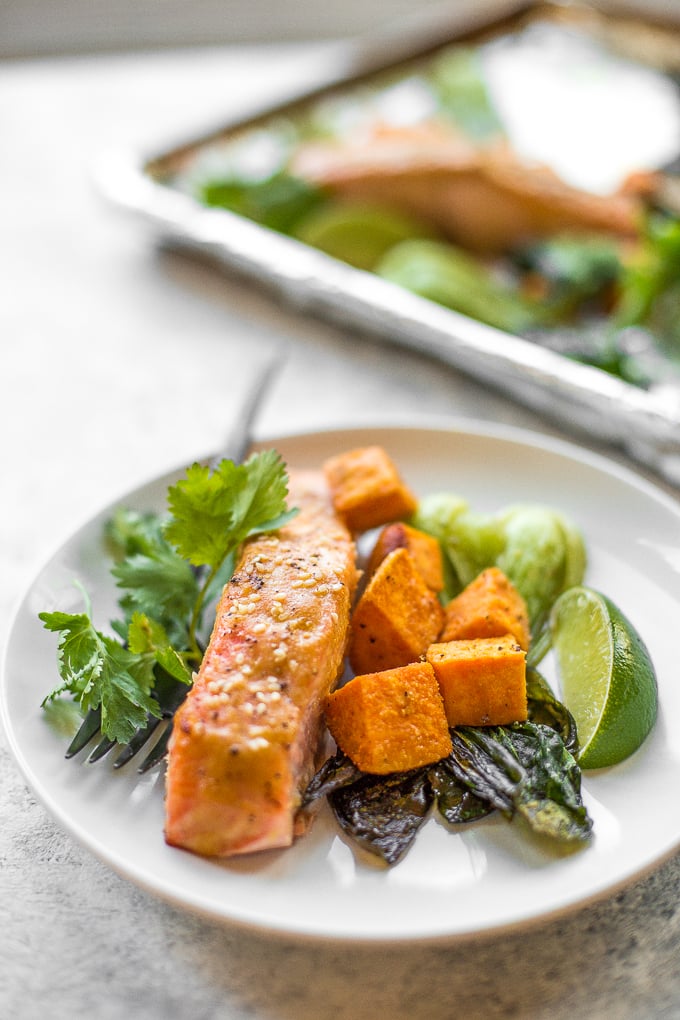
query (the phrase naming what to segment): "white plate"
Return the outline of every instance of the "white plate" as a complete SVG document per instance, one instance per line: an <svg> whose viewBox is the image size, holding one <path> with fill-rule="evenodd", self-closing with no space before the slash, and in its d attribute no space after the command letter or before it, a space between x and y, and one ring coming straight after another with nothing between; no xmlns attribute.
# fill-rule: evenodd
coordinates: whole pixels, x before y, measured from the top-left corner
<svg viewBox="0 0 680 1020"><path fill-rule="evenodd" d="M677 681L677 631L680 608L680 509L672 499L631 473L571 446L508 428L433 427L429 428L366 428L291 436L270 441L292 465L317 466L326 455L374 441L388 447L417 493L447 490L465 495L475 509L493 510L519 499L547 502L570 514L585 531L590 554L587 582L612 596L641 632L653 656L659 679L660 715L654 732L638 753L621 766L584 777L584 798L595 823L593 846L568 856L551 855L502 819L492 819L453 834L433 820L426 824L406 858L390 871L360 861L341 837L326 806L309 835L291 849L218 864L166 846L163 839L163 773L140 777L126 769L114 774L109 765L64 760L65 741L49 727L39 702L56 681L56 639L37 620L39 610L77 610L80 597L72 582L77 577L90 593L99 625L113 616L116 596L100 548L101 529L107 510L69 539L37 577L19 607L8 646L2 684L2 710L11 748L29 784L61 824L112 868L157 895L211 917L290 936L362 940L403 940L459 937L524 924L602 896L654 866L680 845L680 800L668 793L680 786L680 685ZM164 508L168 477L152 482L120 501L136 508Z"/></svg>

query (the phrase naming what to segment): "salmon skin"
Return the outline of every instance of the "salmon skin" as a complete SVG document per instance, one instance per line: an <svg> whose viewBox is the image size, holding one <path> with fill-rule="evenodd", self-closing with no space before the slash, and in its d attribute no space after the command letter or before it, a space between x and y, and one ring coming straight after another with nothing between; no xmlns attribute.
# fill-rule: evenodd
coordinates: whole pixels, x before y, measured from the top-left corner
<svg viewBox="0 0 680 1020"><path fill-rule="evenodd" d="M320 472L290 472L290 504L300 512L278 532L247 541L232 579L226 584L219 603L212 635L194 684L174 719L166 778L166 842L202 855L222 857L289 845L306 823L296 817L302 794L315 769L315 757L322 731L324 700L342 672L351 605L357 580L356 551L350 534L333 512L329 491Z"/></svg>

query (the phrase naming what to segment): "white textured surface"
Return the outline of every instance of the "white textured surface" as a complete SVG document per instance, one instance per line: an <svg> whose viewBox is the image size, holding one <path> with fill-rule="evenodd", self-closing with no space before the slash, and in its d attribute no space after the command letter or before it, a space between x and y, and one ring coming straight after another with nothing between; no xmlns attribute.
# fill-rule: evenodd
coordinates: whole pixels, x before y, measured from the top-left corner
<svg viewBox="0 0 680 1020"><path fill-rule="evenodd" d="M2 398L0 402L1 542L0 602L3 643L12 606L42 561L71 529L115 496L149 476L199 455L218 443L238 406L239 384L276 343L286 341L290 356L260 421L260 430L319 426L377 411L415 421L424 413L450 412L549 430L540 421L432 362L305 320L188 259L157 252L134 226L101 207L88 186L88 159L104 145L159 137L203 125L333 58L334 46L194 51L186 54L18 63L0 68L0 165ZM0 738L0 1015L26 1020L40 1017L119 1017L332 1020L438 1020L451 1017L680 1017L679 917L680 860L674 859L637 884L597 905L518 934L457 946L356 949L273 940L205 922L158 902L115 875L61 832L26 788Z"/></svg>

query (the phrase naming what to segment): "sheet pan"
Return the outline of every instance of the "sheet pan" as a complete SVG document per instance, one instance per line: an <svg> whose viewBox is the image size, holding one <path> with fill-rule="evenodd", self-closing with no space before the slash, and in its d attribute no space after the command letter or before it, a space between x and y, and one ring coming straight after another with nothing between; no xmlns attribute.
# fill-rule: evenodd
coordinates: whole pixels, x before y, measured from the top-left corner
<svg viewBox="0 0 680 1020"><path fill-rule="evenodd" d="M671 377L645 390L528 340L491 327L430 302L368 272L355 269L289 237L273 232L227 210L206 207L172 182L176 173L199 153L239 132L265 124L271 116L292 113L338 90L345 90L380 72L423 57L440 47L461 40L476 40L506 30L546 9L540 5L501 1L470 6L456 4L433 19L356 44L340 67L336 66L314 87L243 120L227 122L214 131L160 152L126 151L106 154L96 167L96 182L102 194L116 206L137 216L160 241L200 254L305 313L326 318L346 328L378 336L389 344L416 350L451 365L555 421L568 431L612 443L671 483L680 487L680 385ZM668 60L675 60L676 25L651 26L641 45L669 42ZM611 19L621 14L621 7L599 4L598 12ZM626 4L624 17L636 17L635 9Z"/></svg>

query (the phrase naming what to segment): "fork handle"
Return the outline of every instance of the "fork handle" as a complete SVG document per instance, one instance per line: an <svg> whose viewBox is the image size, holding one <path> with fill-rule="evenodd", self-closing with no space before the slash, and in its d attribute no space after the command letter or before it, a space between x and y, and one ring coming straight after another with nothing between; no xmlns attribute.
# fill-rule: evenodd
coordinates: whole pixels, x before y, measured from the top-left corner
<svg viewBox="0 0 680 1020"><path fill-rule="evenodd" d="M261 404L274 379L281 369L284 359L283 354L277 352L269 361L264 370L260 371L250 385L241 403L238 417L232 426L220 450L210 458L210 465L214 468L223 459L231 460L237 464L244 460L252 443L252 425Z"/></svg>

